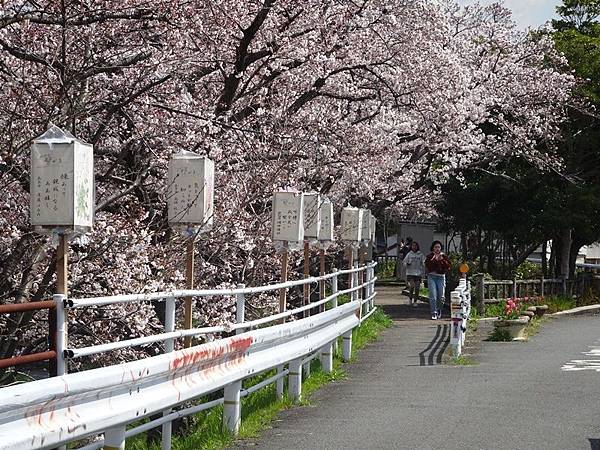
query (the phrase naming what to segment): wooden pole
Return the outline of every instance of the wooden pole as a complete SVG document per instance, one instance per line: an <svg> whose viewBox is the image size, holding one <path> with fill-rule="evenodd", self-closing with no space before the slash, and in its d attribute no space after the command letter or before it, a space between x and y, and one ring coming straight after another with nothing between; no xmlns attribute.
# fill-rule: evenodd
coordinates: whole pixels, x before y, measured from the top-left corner
<svg viewBox="0 0 600 450"><path fill-rule="evenodd" d="M308 241L304 241L304 277L306 280L310 275L310 245ZM303 287L303 306L304 306L310 303L310 286L306 283ZM302 317L308 317L311 315L309 310L305 310Z"/></svg>
<svg viewBox="0 0 600 450"><path fill-rule="evenodd" d="M56 293L67 296L68 288L68 270L67 266L68 262L68 243L66 234L60 234L60 239L56 254L56 274L57 278L56 285ZM49 309L49 332L51 340L50 351L56 351L57 330L56 325L57 318L55 309ZM56 358L49 359L49 373L50 377L57 376L57 362Z"/></svg>
<svg viewBox="0 0 600 450"><path fill-rule="evenodd" d="M57 294L67 295L68 287L68 271L67 267L68 259L68 247L67 238L65 234L61 234L60 239L59 246L57 250L56 270L57 274Z"/></svg>
<svg viewBox="0 0 600 450"><path fill-rule="evenodd" d="M194 288L194 281L193 277L194 271L194 238L193 236L188 239L187 245L186 268L186 288L190 290ZM184 303L184 329L192 329L192 297L186 297ZM192 343L192 337L187 335L184 339L184 347L187 348L191 347Z"/></svg>
<svg viewBox="0 0 600 450"><path fill-rule="evenodd" d="M321 248L319 252L320 264L320 268L319 272L320 276L326 275L325 274L325 249ZM325 283L322 279L319 283L319 299L321 300L325 298ZM319 311L322 312L325 310L325 305L321 305Z"/></svg>
<svg viewBox="0 0 600 450"><path fill-rule="evenodd" d="M288 275L288 251L287 246L283 249L282 257L281 274L281 282L284 283L287 281ZM279 294L279 313L286 311L286 302L287 304L286 297L286 288L281 288ZM286 319L282 319L280 323L284 323Z"/></svg>

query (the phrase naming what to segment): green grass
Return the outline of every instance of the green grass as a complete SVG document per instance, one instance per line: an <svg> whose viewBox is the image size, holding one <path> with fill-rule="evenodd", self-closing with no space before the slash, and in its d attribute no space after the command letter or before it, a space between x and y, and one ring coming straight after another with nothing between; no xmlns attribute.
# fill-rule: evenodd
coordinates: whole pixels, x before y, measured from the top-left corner
<svg viewBox="0 0 600 450"><path fill-rule="evenodd" d="M493 332L489 335L488 339L489 341L498 342L511 342L512 340L510 334L507 330L500 328L494 328Z"/></svg>
<svg viewBox="0 0 600 450"><path fill-rule="evenodd" d="M543 303L548 305L547 313L551 314L557 312L572 309L576 307L577 303L576 299L568 297L550 297L544 299Z"/></svg>
<svg viewBox="0 0 600 450"><path fill-rule="evenodd" d="M450 365L461 366L468 366L477 365L477 362L470 358L463 355L459 355L458 357L455 357L450 360Z"/></svg>
<svg viewBox="0 0 600 450"><path fill-rule="evenodd" d="M534 316L529 322L526 328L525 329L525 333L527 337L528 338L533 336L539 333L542 324L550 319L546 317L540 317Z"/></svg>
<svg viewBox="0 0 600 450"><path fill-rule="evenodd" d="M292 403L285 395L282 401L277 398L274 383L242 399L242 420L239 435L235 438L228 433L222 430L222 407L217 407L194 416L188 419L190 423L189 432L182 436L177 436L173 433L172 448L176 450L222 449L232 444L235 439L247 439L257 437L261 431L267 428L281 410L293 407ZM311 364L311 375L302 383L302 404L310 404L310 395L328 382L345 380L346 374L342 367L341 352L342 345L340 339L334 359L334 367L332 373L326 373L321 370L318 359L313 360ZM351 361L355 359L356 352L372 341L376 340L379 333L392 324L391 319L379 308L369 319L353 331L353 344ZM151 445L147 444L146 434L142 434L127 440L127 449L138 450L160 450L160 442L155 442ZM244 381L245 388L257 383L273 375L275 371L270 371Z"/></svg>
<svg viewBox="0 0 600 450"><path fill-rule="evenodd" d="M496 317L502 314L502 313L504 309L505 302L501 302L499 303L485 304L485 310L484 317Z"/></svg>
<svg viewBox="0 0 600 450"><path fill-rule="evenodd" d="M376 275L379 281L385 281L396 280L395 272L396 262L391 260L388 260L377 264Z"/></svg>

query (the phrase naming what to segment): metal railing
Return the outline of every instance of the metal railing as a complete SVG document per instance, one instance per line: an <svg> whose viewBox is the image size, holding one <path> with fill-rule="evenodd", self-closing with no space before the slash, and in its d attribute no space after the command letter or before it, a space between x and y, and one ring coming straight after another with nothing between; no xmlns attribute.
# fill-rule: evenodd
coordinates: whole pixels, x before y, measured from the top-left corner
<svg viewBox="0 0 600 450"><path fill-rule="evenodd" d="M56 368L56 318L54 313L55 307L55 301L40 301L12 304L0 305L0 314L11 315L45 310L49 310L48 321L49 326L48 337L49 347L47 351L34 353L7 358L0 359L0 369L44 361L50 361L49 372L55 376Z"/></svg>
<svg viewBox="0 0 600 450"><path fill-rule="evenodd" d="M171 423L175 419L223 404L223 426L236 434L240 423L240 398L274 383L278 397L283 397L284 377L288 377L288 395L294 401L300 400L303 365L307 375L307 363L319 356L324 371L333 370L333 348L341 336L343 359L349 360L352 346L352 330L375 312L375 262L361 267L333 272L324 276L257 287L240 286L235 289L211 290L185 290L151 294L73 299L60 295L54 295L57 320L57 366L62 376L0 389L0 449L19 448L25 449L50 448L104 432L104 438L82 448L89 450L104 446L120 448L127 438L162 425L162 449L167 450L171 445ZM165 330L160 334L81 348L70 348L68 341L68 313L73 309L123 303L151 301L166 301ZM236 324L183 330L175 329L175 302L188 296L236 296ZM330 282L331 294L307 305L251 321L244 321L245 301L248 295L321 282ZM155 342L164 342L165 354L116 365L66 375L66 360ZM203 335L220 332L237 333L232 336L175 352L175 340L186 336ZM247 389L242 389L242 380L272 369L277 369L274 375ZM184 407L183 403L214 392L223 388L224 397L202 404ZM318 313L303 319L280 323L283 319L327 304L330 308L320 308ZM131 429L126 429L126 425L158 413L163 416ZM339 276L348 276L350 289L338 290ZM338 306L338 297L349 293L350 302Z"/></svg>

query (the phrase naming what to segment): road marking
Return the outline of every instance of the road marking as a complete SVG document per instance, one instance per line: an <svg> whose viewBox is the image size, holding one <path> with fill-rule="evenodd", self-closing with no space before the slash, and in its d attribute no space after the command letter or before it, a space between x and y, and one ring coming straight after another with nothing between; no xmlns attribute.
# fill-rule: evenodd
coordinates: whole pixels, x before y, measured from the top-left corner
<svg viewBox="0 0 600 450"><path fill-rule="evenodd" d="M592 370L600 372L600 359L593 359L580 359L572 360L569 362L562 365L561 370L566 371L573 371ZM588 356L594 358L598 358L600 355L600 343L596 346L589 346L590 350L586 352L582 352L583 355Z"/></svg>

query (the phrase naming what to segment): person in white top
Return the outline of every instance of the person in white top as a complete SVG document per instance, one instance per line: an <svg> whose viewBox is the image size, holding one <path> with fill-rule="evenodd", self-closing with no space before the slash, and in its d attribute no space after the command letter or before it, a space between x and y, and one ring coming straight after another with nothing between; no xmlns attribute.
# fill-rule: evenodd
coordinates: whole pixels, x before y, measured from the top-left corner
<svg viewBox="0 0 600 450"><path fill-rule="evenodd" d="M406 268L406 275L409 294L410 304L416 307L419 296L421 281L425 273L425 255L420 250L418 242L413 241L411 245L411 251L404 257L403 264Z"/></svg>

